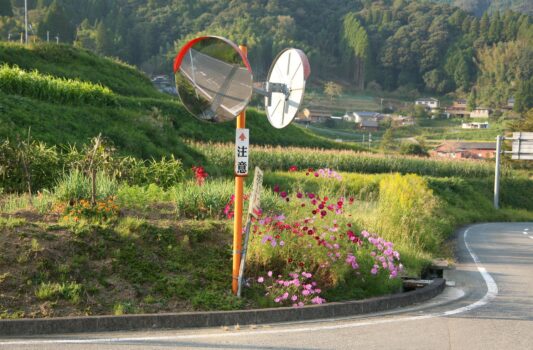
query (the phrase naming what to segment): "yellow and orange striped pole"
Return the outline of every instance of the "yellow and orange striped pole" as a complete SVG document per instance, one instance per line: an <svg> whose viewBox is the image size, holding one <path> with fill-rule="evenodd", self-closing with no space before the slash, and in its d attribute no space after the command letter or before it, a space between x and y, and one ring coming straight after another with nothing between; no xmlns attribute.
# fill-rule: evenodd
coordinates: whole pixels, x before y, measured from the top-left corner
<svg viewBox="0 0 533 350"><path fill-rule="evenodd" d="M234 295L237 295L238 289L238 280L242 251L242 236L243 226L242 222L243 208L243 191L244 177L240 176L235 176L235 190L234 213L234 225L233 248L233 258L232 281L232 291ZM237 118L236 127L238 129L246 128L246 113L244 109ZM238 46L245 56L247 56L247 46Z"/></svg>

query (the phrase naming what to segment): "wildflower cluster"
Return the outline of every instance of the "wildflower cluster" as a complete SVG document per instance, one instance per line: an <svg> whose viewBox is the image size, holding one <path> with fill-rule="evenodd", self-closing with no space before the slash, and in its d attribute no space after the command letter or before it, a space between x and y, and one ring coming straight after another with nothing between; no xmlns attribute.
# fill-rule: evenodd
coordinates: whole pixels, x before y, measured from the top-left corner
<svg viewBox="0 0 533 350"><path fill-rule="evenodd" d="M300 273L296 272L292 272L288 274L288 278L282 278L282 275L278 275L277 278L273 278L273 272L268 270L267 277L261 276L257 278L257 283L265 285L266 295L281 306L301 307L310 304L321 304L325 302L324 298L320 297L321 289L317 287L317 282L311 280L312 274L304 271Z"/></svg>
<svg viewBox="0 0 533 350"><path fill-rule="evenodd" d="M201 186L204 184L205 180L208 176L208 174L202 166L193 166L192 169L194 173L195 178L198 185Z"/></svg>
<svg viewBox="0 0 533 350"><path fill-rule="evenodd" d="M306 176L308 176L313 175L314 177L331 178L335 179L339 181L342 181L342 176L337 172L331 169L327 168L323 168L315 170L313 168L309 168L306 172ZM292 166L291 169L293 168ZM291 171L293 170L288 170Z"/></svg>
<svg viewBox="0 0 533 350"><path fill-rule="evenodd" d="M394 249L393 243L366 231L360 232L351 218L350 211L355 202L354 197L343 197L333 198L310 192L300 191L290 194L277 184L273 190L287 206L286 214L263 215L254 222L252 228L252 243L249 249L250 254L267 266L268 262L284 262L284 266L276 270L283 275L289 275L292 279L285 280L279 277L270 286L265 284L269 295L278 303L285 305L290 302L284 297L291 298L301 285L310 283L296 283L305 271L313 272L314 277L324 290L335 286L338 281L348 278L359 278L365 281L383 281L398 277L403 268L400 259L400 253ZM319 169L317 177L334 178L341 179L340 175L329 169ZM302 299L298 297L303 304L314 302L310 299ZM307 175L316 173L310 168ZM265 278L261 277L257 281L262 283Z"/></svg>
<svg viewBox="0 0 533 350"><path fill-rule="evenodd" d="M94 206L88 200L82 199L69 206L65 206L63 220L69 222L79 222L81 218L92 219L96 219L100 221L107 221L118 216L119 212L119 208L115 203L116 198L113 196L105 200L97 201Z"/></svg>

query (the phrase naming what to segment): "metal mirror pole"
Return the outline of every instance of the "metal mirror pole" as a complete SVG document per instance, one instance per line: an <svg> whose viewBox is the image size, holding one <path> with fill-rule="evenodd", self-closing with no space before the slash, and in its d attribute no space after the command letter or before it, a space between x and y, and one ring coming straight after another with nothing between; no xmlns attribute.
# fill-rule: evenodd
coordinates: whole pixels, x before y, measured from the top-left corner
<svg viewBox="0 0 533 350"><path fill-rule="evenodd" d="M244 178L241 176L235 176L235 190L234 213L234 225L233 248L233 258L232 281L232 291L235 296L238 292L238 279L240 270L240 266L242 250L242 240L243 226L242 222L243 208L243 188ZM244 109L237 118L236 127L238 129L242 129L246 127L246 113ZM245 56L247 56L247 47L243 46L238 46Z"/></svg>

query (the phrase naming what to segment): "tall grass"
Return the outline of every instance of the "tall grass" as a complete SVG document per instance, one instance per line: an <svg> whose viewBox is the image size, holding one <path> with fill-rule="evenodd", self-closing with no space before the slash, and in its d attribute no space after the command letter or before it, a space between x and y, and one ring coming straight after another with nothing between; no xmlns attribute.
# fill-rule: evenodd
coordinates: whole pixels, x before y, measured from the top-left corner
<svg viewBox="0 0 533 350"><path fill-rule="evenodd" d="M296 166L300 169L329 167L339 171L367 173L399 173L406 174L411 173L439 177L448 177L455 176L469 178L492 176L494 170L492 162L463 160L451 160L431 159L407 156L391 156L342 150L330 150L289 147L255 146L251 147L250 158L251 166L258 166L264 170L288 170L290 166ZM230 175L223 172L225 168L231 171L234 159L234 148L231 144L208 143L200 143L196 142L189 145L203 155L210 161L210 170L225 175Z"/></svg>
<svg viewBox="0 0 533 350"><path fill-rule="evenodd" d="M91 198L91 192L92 184L90 178L78 170L73 170L61 178L54 190L55 198L65 201ZM118 184L115 179L102 172L98 172L96 178L96 189L97 199L104 199L117 194L118 189Z"/></svg>
<svg viewBox="0 0 533 350"><path fill-rule="evenodd" d="M197 218L201 219L206 218L221 218L225 217L224 210L225 206L230 202L231 197L234 193L234 182L230 180L219 179L205 182L204 186L199 186L192 182L188 182L180 183L172 189L176 206L177 213L179 217ZM268 210L274 210L279 207L280 203L278 196L268 189L264 189L261 195L261 208ZM251 186L245 186L243 194L247 195L251 193ZM247 201L245 201L244 209L247 210ZM229 207L233 212L233 205Z"/></svg>
<svg viewBox="0 0 533 350"><path fill-rule="evenodd" d="M0 65L0 89L6 93L15 94L55 103L74 104L92 104L108 106L112 106L117 104L117 100L115 94L108 88L101 85L75 80L54 77L49 75L44 75L36 71L25 71L16 66L12 67L6 64Z"/></svg>

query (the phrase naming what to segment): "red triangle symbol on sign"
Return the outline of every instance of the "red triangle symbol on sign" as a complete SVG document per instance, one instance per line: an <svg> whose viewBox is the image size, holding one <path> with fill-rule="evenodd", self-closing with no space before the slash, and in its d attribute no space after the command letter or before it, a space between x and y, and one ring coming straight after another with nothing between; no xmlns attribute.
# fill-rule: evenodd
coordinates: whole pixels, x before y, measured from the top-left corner
<svg viewBox="0 0 533 350"><path fill-rule="evenodd" d="M244 133L242 133L239 138L241 141L247 140L246 139L246 137Z"/></svg>

